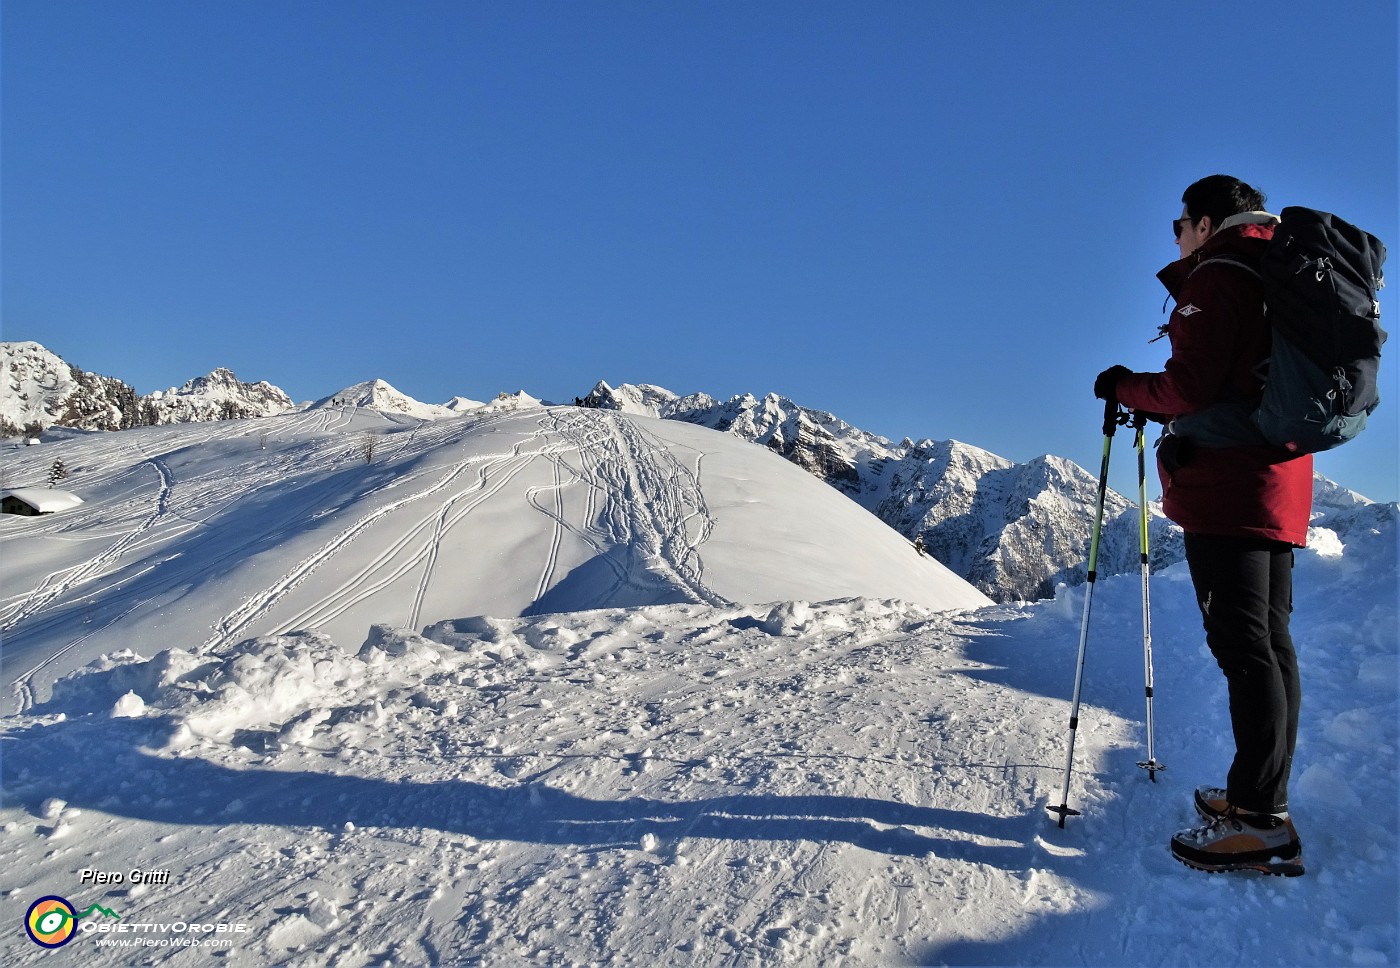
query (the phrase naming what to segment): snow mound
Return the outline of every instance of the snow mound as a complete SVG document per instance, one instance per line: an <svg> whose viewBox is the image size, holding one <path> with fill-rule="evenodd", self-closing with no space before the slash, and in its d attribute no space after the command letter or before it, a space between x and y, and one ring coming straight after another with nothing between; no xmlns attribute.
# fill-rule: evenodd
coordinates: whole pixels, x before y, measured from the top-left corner
<svg viewBox="0 0 1400 968"><path fill-rule="evenodd" d="M426 423L407 414L352 407L324 408L254 421L142 428L120 437L89 436L55 444L45 456L21 452L14 462L36 473L59 453L82 486L85 503L59 517L8 521L0 578L10 597L0 602L0 624L17 704L41 702L51 681L107 652L148 651L153 639L197 654L225 650L244 640L317 629L338 642L360 641L375 624L414 629L475 615L517 616L683 603L750 604L847 598L899 599L934 609L979 608L989 600L854 503L762 447L694 425L574 407L487 410ZM70 637L62 623L28 620L52 609L70 610L102 635Z"/></svg>

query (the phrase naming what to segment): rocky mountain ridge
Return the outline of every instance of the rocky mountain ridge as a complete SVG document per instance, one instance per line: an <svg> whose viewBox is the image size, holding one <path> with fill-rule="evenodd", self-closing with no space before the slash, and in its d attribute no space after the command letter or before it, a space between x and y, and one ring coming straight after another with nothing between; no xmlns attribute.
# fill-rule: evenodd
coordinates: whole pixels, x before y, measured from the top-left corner
<svg viewBox="0 0 1400 968"><path fill-rule="evenodd" d="M35 342L0 342L0 436L37 436L52 426L99 431L111 431L143 426L276 415L296 408L284 391L264 381L244 383L231 371L222 367L175 388L143 395L120 379L84 371Z"/></svg>
<svg viewBox="0 0 1400 968"><path fill-rule="evenodd" d="M142 401L142 414L155 419L145 419L144 424L165 424L276 415L297 408L285 391L264 381L246 383L239 380L231 370L219 367L206 376L194 378L180 387L151 394Z"/></svg>

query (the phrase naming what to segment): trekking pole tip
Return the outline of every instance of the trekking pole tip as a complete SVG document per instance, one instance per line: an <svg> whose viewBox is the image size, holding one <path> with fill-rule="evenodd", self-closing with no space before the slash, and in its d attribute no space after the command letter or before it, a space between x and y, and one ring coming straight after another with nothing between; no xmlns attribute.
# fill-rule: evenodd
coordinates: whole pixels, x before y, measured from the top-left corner
<svg viewBox="0 0 1400 968"><path fill-rule="evenodd" d="M1138 762L1137 766L1148 771L1151 781L1155 783L1157 773L1166 770L1166 766L1155 759Z"/></svg>
<svg viewBox="0 0 1400 968"><path fill-rule="evenodd" d="M1081 816L1080 812L1070 808L1065 803L1057 807L1047 805L1047 811L1059 817L1058 824L1059 828L1064 829L1066 820L1069 816Z"/></svg>

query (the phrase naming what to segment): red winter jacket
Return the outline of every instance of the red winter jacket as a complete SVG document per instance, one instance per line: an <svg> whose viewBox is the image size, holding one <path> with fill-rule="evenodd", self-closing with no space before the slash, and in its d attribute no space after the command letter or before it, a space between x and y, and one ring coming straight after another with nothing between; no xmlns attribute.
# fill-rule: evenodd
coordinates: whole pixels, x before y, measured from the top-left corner
<svg viewBox="0 0 1400 968"><path fill-rule="evenodd" d="M1166 267L1157 275L1177 303L1165 329L1173 350L1163 372L1126 374L1117 384L1118 401L1129 408L1175 417L1188 415L1225 400L1257 397L1262 385L1255 369L1268 356L1270 340L1259 279L1239 267L1217 262L1194 270L1202 261L1224 254L1258 265L1277 222L1269 217L1238 216L1230 220L1195 253ZM1197 446L1183 466L1169 474L1159 461L1165 515L1192 533L1265 538L1304 546L1311 512L1313 465L1311 455L1295 456L1283 449L1267 447L1213 448Z"/></svg>

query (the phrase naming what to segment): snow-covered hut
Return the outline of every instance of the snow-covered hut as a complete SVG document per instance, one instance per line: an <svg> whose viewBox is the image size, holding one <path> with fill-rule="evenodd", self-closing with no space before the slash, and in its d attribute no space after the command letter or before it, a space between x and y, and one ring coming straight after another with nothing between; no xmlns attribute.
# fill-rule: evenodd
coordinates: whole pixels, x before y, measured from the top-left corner
<svg viewBox="0 0 1400 968"><path fill-rule="evenodd" d="M82 499L71 492L53 488L25 487L0 491L0 513L30 516L53 513L71 509L83 503Z"/></svg>

